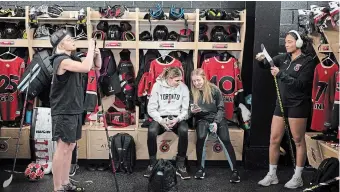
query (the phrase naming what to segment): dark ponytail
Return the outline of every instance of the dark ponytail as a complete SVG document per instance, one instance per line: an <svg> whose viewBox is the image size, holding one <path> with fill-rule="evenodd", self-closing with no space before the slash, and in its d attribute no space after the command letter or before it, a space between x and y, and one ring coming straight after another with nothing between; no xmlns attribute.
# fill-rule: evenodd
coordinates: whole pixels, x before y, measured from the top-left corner
<svg viewBox="0 0 340 192"><path fill-rule="evenodd" d="M306 35L301 35L301 39L303 40L303 47L302 45L301 50L304 54L308 55L310 54L314 55L316 54L314 49L313 47L313 43L314 43L312 38L311 38Z"/></svg>

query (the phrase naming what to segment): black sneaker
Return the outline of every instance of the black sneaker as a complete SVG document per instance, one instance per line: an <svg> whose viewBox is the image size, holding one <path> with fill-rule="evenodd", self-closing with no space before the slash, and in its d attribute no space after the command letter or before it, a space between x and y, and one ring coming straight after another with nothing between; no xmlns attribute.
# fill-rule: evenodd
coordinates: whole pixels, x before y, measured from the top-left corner
<svg viewBox="0 0 340 192"><path fill-rule="evenodd" d="M69 176L74 176L76 173L77 169L79 169L79 166L76 164L71 164L71 166Z"/></svg>
<svg viewBox="0 0 340 192"><path fill-rule="evenodd" d="M177 167L176 174L177 175L181 177L181 179L186 180L186 179L190 179L191 178L188 173L185 166L181 167Z"/></svg>
<svg viewBox="0 0 340 192"><path fill-rule="evenodd" d="M232 173L230 181L232 183L239 183L240 181L240 177L237 170L233 170Z"/></svg>
<svg viewBox="0 0 340 192"><path fill-rule="evenodd" d="M205 172L203 168L200 168L196 173L194 177L196 179L204 179L205 175Z"/></svg>
<svg viewBox="0 0 340 192"><path fill-rule="evenodd" d="M85 191L85 189L81 187L75 186L74 184L70 183L66 184L68 185L63 185L64 191L73 192L80 192Z"/></svg>
<svg viewBox="0 0 340 192"><path fill-rule="evenodd" d="M145 177L149 178L152 172L153 166L149 165L144 174L144 178Z"/></svg>

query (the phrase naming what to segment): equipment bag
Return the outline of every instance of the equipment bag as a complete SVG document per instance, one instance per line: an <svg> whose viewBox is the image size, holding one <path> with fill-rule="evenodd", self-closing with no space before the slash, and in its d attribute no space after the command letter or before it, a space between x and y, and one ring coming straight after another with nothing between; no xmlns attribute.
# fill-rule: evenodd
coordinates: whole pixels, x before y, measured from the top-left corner
<svg viewBox="0 0 340 192"><path fill-rule="evenodd" d="M178 190L177 183L176 170L172 164L169 160L159 159L153 168L149 179L148 190L150 192L177 192Z"/></svg>
<svg viewBox="0 0 340 192"><path fill-rule="evenodd" d="M115 135L110 137L111 144L112 156L114 163L115 168L117 172L119 172L132 173L136 162L136 149L134 139L132 136L127 133L119 133Z"/></svg>
<svg viewBox="0 0 340 192"><path fill-rule="evenodd" d="M45 92L49 92L50 87L52 79L53 69L50 59L51 52L49 50L45 49L33 55L33 58L31 62L26 68L22 77L19 82L18 87L17 87L20 93L25 93L27 88L28 88L28 84L30 84L28 92L28 99L31 100L40 95L44 89ZM29 81L30 77L30 71L32 76L31 81Z"/></svg>
<svg viewBox="0 0 340 192"><path fill-rule="evenodd" d="M330 158L324 159L319 166L310 184L313 186L326 181L334 178L339 176L339 160L336 158L332 157ZM339 182L335 182L335 183L321 187L314 191L323 192L338 192L339 190Z"/></svg>
<svg viewBox="0 0 340 192"><path fill-rule="evenodd" d="M108 125L110 126L114 126L116 128L121 128L126 127L130 125L132 125L133 117L130 112L126 111L122 111L124 112L107 112L106 115L106 120Z"/></svg>

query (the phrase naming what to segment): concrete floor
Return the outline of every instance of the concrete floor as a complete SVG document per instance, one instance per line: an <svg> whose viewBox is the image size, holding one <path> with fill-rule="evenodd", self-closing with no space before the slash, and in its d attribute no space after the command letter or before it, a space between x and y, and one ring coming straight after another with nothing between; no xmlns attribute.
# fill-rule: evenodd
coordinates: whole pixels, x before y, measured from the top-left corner
<svg viewBox="0 0 340 192"><path fill-rule="evenodd" d="M312 178L314 170L305 170L303 174L304 182L304 187L296 190L289 190L284 188L284 184L289 180L293 173L293 169L290 167L279 167L278 172L279 184L268 187L261 187L256 183L265 176L268 170L244 170L241 166L239 170L241 178L241 183L235 184L228 183L231 172L228 167L223 167L209 166L206 171L206 178L203 180L196 180L194 179L183 181L179 179L178 185L179 191L192 192L223 192L227 191L238 192L279 192L287 191L291 192L296 191L302 191L304 188L309 186L309 182ZM110 192L115 191L113 174L108 171L101 172L97 171L91 172L86 169L84 165L81 165L76 174L72 179L82 182L82 186L89 192ZM6 188L0 188L0 191L9 192L49 192L53 191L53 184L52 175L47 175L41 180L37 182L30 182L24 178L23 173L14 174L14 178L10 186ZM147 191L148 180L142 176L145 168L144 165L136 168L134 173L130 175L126 175L121 173L116 174L121 192L142 192ZM5 170L10 169L10 165L5 166L0 164L0 180L2 185L3 181L9 177L9 173L2 171ZM25 166L18 164L16 171L24 171ZM196 168L192 165L191 175L195 173ZM85 181L93 181L93 183L85 183Z"/></svg>

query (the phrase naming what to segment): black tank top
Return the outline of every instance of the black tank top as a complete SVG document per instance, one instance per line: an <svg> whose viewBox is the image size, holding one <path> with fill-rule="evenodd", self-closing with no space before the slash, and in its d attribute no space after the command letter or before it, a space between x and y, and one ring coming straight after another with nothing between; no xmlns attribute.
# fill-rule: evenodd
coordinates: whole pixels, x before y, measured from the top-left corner
<svg viewBox="0 0 340 192"><path fill-rule="evenodd" d="M82 74L75 72L67 71L62 75L57 75L57 70L61 62L65 59L71 59L81 61L76 58L65 54L58 54L51 57L51 62L53 62L53 76L52 80L50 96L51 110L51 115L70 114L82 114L84 110L83 108L84 96L84 90L82 78Z"/></svg>

